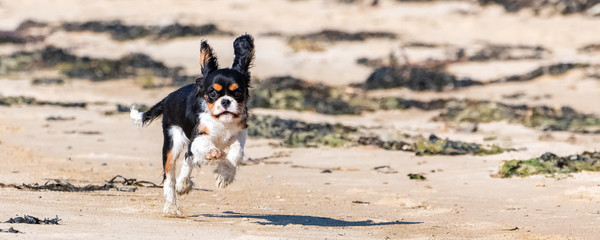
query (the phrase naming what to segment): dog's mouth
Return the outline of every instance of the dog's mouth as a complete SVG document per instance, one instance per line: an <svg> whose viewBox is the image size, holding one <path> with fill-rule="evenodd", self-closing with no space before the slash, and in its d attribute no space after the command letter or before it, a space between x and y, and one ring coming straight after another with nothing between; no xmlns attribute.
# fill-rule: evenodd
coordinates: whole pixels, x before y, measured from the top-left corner
<svg viewBox="0 0 600 240"><path fill-rule="evenodd" d="M216 118L220 118L224 116L230 116L234 118L238 117L239 115L235 113L227 111L223 111L225 112L222 112L215 116Z"/></svg>

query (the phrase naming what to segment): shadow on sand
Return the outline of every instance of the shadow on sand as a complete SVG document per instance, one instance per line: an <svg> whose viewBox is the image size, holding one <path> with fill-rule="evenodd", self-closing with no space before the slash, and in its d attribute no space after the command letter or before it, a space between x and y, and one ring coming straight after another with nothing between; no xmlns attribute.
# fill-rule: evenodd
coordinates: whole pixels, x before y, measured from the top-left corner
<svg viewBox="0 0 600 240"><path fill-rule="evenodd" d="M324 217L297 215L290 215L268 214L264 215L258 214L248 214L238 213L227 211L222 214L205 214L193 215L189 217L204 217L227 218L246 218L261 219L266 221L257 221L256 223L263 225L277 225L284 226L290 224L294 224L308 226L335 227L370 226L394 225L415 224L419 224L423 222L405 222L401 221L387 222L373 222L372 220L360 221L347 221Z"/></svg>

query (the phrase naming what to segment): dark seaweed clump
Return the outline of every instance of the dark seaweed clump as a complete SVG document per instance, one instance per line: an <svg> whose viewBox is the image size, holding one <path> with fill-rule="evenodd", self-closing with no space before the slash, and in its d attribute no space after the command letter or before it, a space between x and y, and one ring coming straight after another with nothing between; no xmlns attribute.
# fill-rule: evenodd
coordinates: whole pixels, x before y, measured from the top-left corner
<svg viewBox="0 0 600 240"><path fill-rule="evenodd" d="M459 79L455 76L444 71L443 68L436 67L432 68L428 68L408 65L393 65L389 66L385 66L377 69L369 76L365 82L364 87L369 90L376 89L383 89L404 87L413 90L421 91L425 90L440 91L450 90L475 85L482 85L482 83L467 78L463 79Z"/></svg>
<svg viewBox="0 0 600 240"><path fill-rule="evenodd" d="M28 215L24 215L25 216L21 217L18 216L14 218L10 218L9 220L5 221L5 223L15 223L36 224L43 224L54 225L58 225L61 220L57 215L55 218L46 218L42 219Z"/></svg>
<svg viewBox="0 0 600 240"><path fill-rule="evenodd" d="M358 129L339 124L315 123L308 123L300 121L288 119L283 119L273 116L251 115L248 122L248 135L252 137L279 139L283 139L283 145L290 147L316 147L319 145L324 145L334 147L341 147L346 145L351 142Z"/></svg>
<svg viewBox="0 0 600 240"><path fill-rule="evenodd" d="M360 145L366 145L375 146L383 149L390 150L414 152L418 155L462 155L467 154L482 155L497 154L510 150L493 145L489 147L485 147L479 144L457 141L453 141L446 139L442 140L434 135L430 136L429 140L425 140L421 137L413 137L408 135L404 135L402 140L392 139L384 140L377 136L373 136L365 133L365 129L351 127L340 124L316 123L308 123L296 120L284 119L278 117L266 115L252 115L248 122L248 136L273 139L283 139L282 145L288 147L316 147L322 145L333 147L340 147Z"/></svg>
<svg viewBox="0 0 600 240"><path fill-rule="evenodd" d="M578 49L579 52L586 53L591 53L600 52L600 44L588 44Z"/></svg>
<svg viewBox="0 0 600 240"><path fill-rule="evenodd" d="M18 96L14 96L6 97L0 96L0 106L26 105L34 105L43 106L47 105L51 106L70 107L85 108L88 104L84 102L63 102L43 101L37 100L32 97Z"/></svg>
<svg viewBox="0 0 600 240"><path fill-rule="evenodd" d="M364 31L352 33L342 31L338 30L324 30L314 33L302 34L290 36L288 40L288 45L297 51L303 50L314 51L323 51L326 44L331 43L345 41L364 41L368 39L374 38L385 39L396 39L396 34L388 32L370 32Z"/></svg>
<svg viewBox="0 0 600 240"><path fill-rule="evenodd" d="M468 58L468 61L478 61L501 60L511 60L534 59L541 59L550 54L551 51L540 46L533 46L519 45L515 46L509 45L496 45L492 44L486 46L482 49L478 51L473 55Z"/></svg>
<svg viewBox="0 0 600 240"><path fill-rule="evenodd" d="M488 101L463 100L452 101L447 103L446 110L433 120L482 123L498 121L507 121L520 124L529 127L552 131L569 131L583 133L600 133L600 119L592 114L586 114L580 113L569 107L564 106L560 108L552 108L545 106L538 106L532 107L525 105L511 105Z"/></svg>
<svg viewBox="0 0 600 240"><path fill-rule="evenodd" d="M366 108L356 103L351 101L352 97L342 93L342 90L338 89L319 83L311 83L295 78L288 76L282 77L272 77L262 81L258 81L250 91L250 107L268 108L297 110L300 111L304 110L315 111L319 113L336 115L341 114L359 114Z"/></svg>
<svg viewBox="0 0 600 240"><path fill-rule="evenodd" d="M589 64L569 63L559 63L554 65L543 66L524 74L516 75L511 76L498 79L490 82L491 83L505 82L524 81L529 81L544 75L552 75L554 76L563 74L570 70L578 68L584 68L589 67Z"/></svg>
<svg viewBox="0 0 600 240"><path fill-rule="evenodd" d="M557 174L564 174L575 173L583 171L600 171L600 152L583 152L585 153L560 157L552 153L548 152L539 157L526 160L512 160L504 162L499 172L500 177L506 178L515 176L522 177L539 174L544 174L553 176Z"/></svg>
<svg viewBox="0 0 600 240"><path fill-rule="evenodd" d="M503 6L507 12L515 12L519 11L523 9L531 9L535 11L533 12L539 13L539 11L545 8L551 8L555 9L562 14L569 14L583 12L591 8L600 2L600 0L540 0L536 1L528 0L478 0L479 3L483 5L492 4L499 4Z"/></svg>
<svg viewBox="0 0 600 240"><path fill-rule="evenodd" d="M165 40L179 37L213 35L221 35L232 36L233 33L220 30L215 24L195 25L184 25L177 23L165 26L156 26L128 25L124 24L119 21L111 21L107 22L99 21L90 21L86 22L71 22L63 23L61 27L64 31L75 32L89 31L103 33L105 32L110 34L112 39L119 41L132 40L151 36L155 40Z"/></svg>
<svg viewBox="0 0 600 240"><path fill-rule="evenodd" d="M159 61L154 60L146 54L134 53L126 55L117 60L76 56L63 49L50 46L43 49L29 52L27 51L21 51L5 56L0 56L0 75L4 75L15 72L20 72L37 70L47 68L58 68L66 77L89 79L93 81L99 81L111 79L134 77L139 77L142 85L146 87L153 84L153 77L176 79L179 82L190 82L192 77L180 75L182 68L178 67L170 68L163 63Z"/></svg>
<svg viewBox="0 0 600 240"><path fill-rule="evenodd" d="M455 141L447 139L441 139L435 135L431 134L428 139L422 139L418 140L415 144L415 151L417 155L463 155L467 154L480 155L488 155L499 154L509 150L496 145L486 146L482 146L481 144L462 142L464 141Z"/></svg>
<svg viewBox="0 0 600 240"><path fill-rule="evenodd" d="M102 185L89 184L85 186L77 186L65 181L59 179L55 179L47 182L42 185L36 183L34 184L24 184L20 185L12 184L5 185L0 183L0 187L11 187L22 190L24 189L31 190L46 190L51 191L74 192L102 191L106 191L111 189L115 189L118 191L130 192L134 192L138 187L147 187L156 188L160 186L148 181L140 181L136 179L130 179L117 175Z"/></svg>

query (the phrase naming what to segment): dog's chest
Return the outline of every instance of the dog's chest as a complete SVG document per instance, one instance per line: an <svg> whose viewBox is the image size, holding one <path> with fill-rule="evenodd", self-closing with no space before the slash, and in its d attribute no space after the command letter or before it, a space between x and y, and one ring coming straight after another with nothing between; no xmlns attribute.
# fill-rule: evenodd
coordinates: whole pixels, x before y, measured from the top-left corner
<svg viewBox="0 0 600 240"><path fill-rule="evenodd" d="M208 134L211 140L215 146L222 149L228 147L236 138L242 130L239 123L235 122L223 123L212 116L208 113L200 113L200 125L206 128Z"/></svg>

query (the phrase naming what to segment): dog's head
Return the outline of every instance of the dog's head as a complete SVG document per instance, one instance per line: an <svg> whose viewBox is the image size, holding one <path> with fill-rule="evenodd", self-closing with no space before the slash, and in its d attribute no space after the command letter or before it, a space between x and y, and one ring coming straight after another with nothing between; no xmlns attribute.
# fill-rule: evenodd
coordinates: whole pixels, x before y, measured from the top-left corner
<svg viewBox="0 0 600 240"><path fill-rule="evenodd" d="M233 64L231 68L223 68L219 69L217 58L214 56L213 51L206 41L202 41L200 53L200 62L203 78L198 78L196 81L198 92L198 96L205 99L209 110L212 116L223 122L230 122L241 117L245 119L247 110L246 104L249 96L248 90L250 79L250 74L249 69L252 63L254 56L254 44L253 39L250 35L246 34L236 38L233 44L235 54Z"/></svg>

